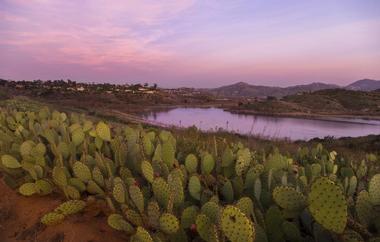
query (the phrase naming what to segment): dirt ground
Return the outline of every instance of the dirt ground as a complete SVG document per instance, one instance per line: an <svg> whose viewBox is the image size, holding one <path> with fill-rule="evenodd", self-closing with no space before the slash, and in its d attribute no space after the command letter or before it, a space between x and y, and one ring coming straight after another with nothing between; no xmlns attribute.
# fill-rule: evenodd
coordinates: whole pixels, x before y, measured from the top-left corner
<svg viewBox="0 0 380 242"><path fill-rule="evenodd" d="M6 186L0 177L0 242L26 241L31 242L100 242L104 241L111 242L115 242L128 241L128 238L123 234L110 228L106 223L106 217L101 213L94 214L89 211L85 211L81 214L71 216L65 219L63 223L53 226L46 227L39 222L41 217L46 213L52 210L63 201L58 195L54 195L42 197L36 196L28 197L24 197L20 195L15 191Z"/></svg>

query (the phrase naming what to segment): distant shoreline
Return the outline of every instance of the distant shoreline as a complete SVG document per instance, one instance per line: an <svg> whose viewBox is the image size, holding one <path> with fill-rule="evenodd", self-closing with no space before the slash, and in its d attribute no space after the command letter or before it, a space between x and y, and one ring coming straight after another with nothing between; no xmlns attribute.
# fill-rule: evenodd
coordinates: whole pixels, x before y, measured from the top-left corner
<svg viewBox="0 0 380 242"><path fill-rule="evenodd" d="M147 106L138 111L137 114L140 114L152 112L169 111L173 109L180 108L218 108L222 109L227 112L235 114L248 115L255 115L275 117L304 119L325 121L344 122L353 123L357 123L359 124L364 122L356 122L347 120L348 119L358 119L371 121L380 121L380 116L361 115L343 114L319 114L297 113L278 113L262 112L258 112L253 110L239 109L234 109L233 107L220 104L209 104L193 105L167 105L151 106ZM372 123L364 123L370 125ZM345 118L346 120L341 120ZM372 125L377 125L376 123Z"/></svg>

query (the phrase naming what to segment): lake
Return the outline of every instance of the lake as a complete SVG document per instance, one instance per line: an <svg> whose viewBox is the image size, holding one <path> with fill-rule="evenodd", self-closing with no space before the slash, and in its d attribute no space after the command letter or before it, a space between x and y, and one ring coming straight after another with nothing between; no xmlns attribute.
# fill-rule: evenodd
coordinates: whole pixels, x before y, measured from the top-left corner
<svg viewBox="0 0 380 242"><path fill-rule="evenodd" d="M328 136L332 136L336 138L343 137L355 137L364 136L372 134L380 134L380 121L376 120L354 119L345 119L319 120L299 118L266 116L260 115L244 115L231 113L218 108L176 108L168 111L163 111L146 113L142 115L144 119L167 125L171 125L179 127L186 127L195 126L201 130L208 131L215 131L221 128L228 131L242 134L255 135L267 138L298 140L307 140L318 137L321 138Z"/></svg>

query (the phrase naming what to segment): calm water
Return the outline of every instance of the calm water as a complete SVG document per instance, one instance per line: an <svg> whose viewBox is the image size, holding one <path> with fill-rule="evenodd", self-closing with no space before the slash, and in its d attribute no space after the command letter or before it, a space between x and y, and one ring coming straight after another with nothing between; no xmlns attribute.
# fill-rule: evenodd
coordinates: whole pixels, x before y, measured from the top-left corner
<svg viewBox="0 0 380 242"><path fill-rule="evenodd" d="M365 136L371 134L380 134L380 121L357 119L338 119L325 121L323 120L314 120L297 118L277 117L254 115L247 115L233 114L217 108L178 108L168 111L162 111L154 113L147 113L142 116L148 120L158 122L163 124L184 127L189 127L193 125L202 130L211 131L221 128L226 130L243 134L249 134L258 135L269 138L288 138L292 140L306 140L317 137L322 138L328 136L332 136L337 138L342 137L352 137Z"/></svg>

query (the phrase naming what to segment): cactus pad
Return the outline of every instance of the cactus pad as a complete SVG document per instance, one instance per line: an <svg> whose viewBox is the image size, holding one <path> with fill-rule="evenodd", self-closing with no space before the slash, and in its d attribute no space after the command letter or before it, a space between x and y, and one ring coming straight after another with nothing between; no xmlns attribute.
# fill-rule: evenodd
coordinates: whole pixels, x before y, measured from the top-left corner
<svg viewBox="0 0 380 242"><path fill-rule="evenodd" d="M163 214L162 214L159 220L160 228L163 232L169 234L173 234L177 232L179 228L179 222L177 218L173 215L169 213L165 213Z"/></svg>
<svg viewBox="0 0 380 242"><path fill-rule="evenodd" d="M371 179L369 183L369 187L368 190L372 204L375 205L380 205L380 174L375 174Z"/></svg>
<svg viewBox="0 0 380 242"><path fill-rule="evenodd" d="M35 182L35 188L38 193L42 195L46 195L51 193L53 191L53 187L52 186L48 181L41 179L40 179Z"/></svg>
<svg viewBox="0 0 380 242"><path fill-rule="evenodd" d="M80 200L70 200L68 201L63 203L57 207L54 211L54 212L63 214L65 216L71 215L77 213L81 211L85 208L86 204L84 201Z"/></svg>
<svg viewBox="0 0 380 242"><path fill-rule="evenodd" d="M201 184L199 178L196 176L192 176L189 181L188 188L190 195L195 199L200 200Z"/></svg>
<svg viewBox="0 0 380 242"><path fill-rule="evenodd" d="M49 226L51 225L55 225L60 223L64 220L65 216L62 214L54 212L52 212L45 214L41 219L41 223Z"/></svg>
<svg viewBox="0 0 380 242"><path fill-rule="evenodd" d="M212 155L208 153L207 153L203 156L201 164L202 173L205 174L210 174L213 169L214 169L215 165L215 161Z"/></svg>
<svg viewBox="0 0 380 242"><path fill-rule="evenodd" d="M134 230L131 224L130 224L119 214L111 214L110 216L109 214L107 221L109 226L116 230L128 232L126 233L132 233Z"/></svg>
<svg viewBox="0 0 380 242"><path fill-rule="evenodd" d="M195 223L195 220L198 214L199 210L200 209L196 206L190 206L186 208L185 208L182 213L181 218L181 224L183 228L188 228L193 224Z"/></svg>
<svg viewBox="0 0 380 242"><path fill-rule="evenodd" d="M81 162L78 161L73 164L73 171L75 176L84 182L87 182L92 179L92 175L90 170L88 166Z"/></svg>
<svg viewBox="0 0 380 242"><path fill-rule="evenodd" d="M292 187L286 186L278 186L280 187L276 187L273 191L273 197L275 202L281 207L285 209L292 210L302 210L306 205L306 199L303 195L303 194L297 191Z"/></svg>
<svg viewBox="0 0 380 242"><path fill-rule="evenodd" d="M121 182L115 182L112 193L115 200L119 203L125 203L126 195L124 184Z"/></svg>
<svg viewBox="0 0 380 242"><path fill-rule="evenodd" d="M30 196L36 193L37 191L37 187L36 189L35 183L24 183L24 184L20 186L19 190L20 194L24 195L25 196Z"/></svg>
<svg viewBox="0 0 380 242"><path fill-rule="evenodd" d="M373 206L371 202L369 193L367 191L363 190L358 194L355 206L356 213L358 217L359 222L365 226L368 226L373 215Z"/></svg>
<svg viewBox="0 0 380 242"><path fill-rule="evenodd" d="M236 207L240 209L248 218L253 214L254 210L254 208L252 200L248 197L241 197L237 203L236 202Z"/></svg>
<svg viewBox="0 0 380 242"><path fill-rule="evenodd" d="M346 227L347 217L347 203L344 196L341 188L333 183L332 181L325 177L322 177L315 180L312 185L311 190L308 197L309 209L312 215L318 223L320 223L323 227L336 233L342 233Z"/></svg>
<svg viewBox="0 0 380 242"><path fill-rule="evenodd" d="M141 170L144 177L148 182L152 183L154 179L154 171L152 166L150 162L146 161L142 161L141 164Z"/></svg>
<svg viewBox="0 0 380 242"><path fill-rule="evenodd" d="M4 167L12 169L20 168L21 166L21 165L17 160L17 159L10 155L3 155L1 158L2 163L4 166Z"/></svg>
<svg viewBox="0 0 380 242"><path fill-rule="evenodd" d="M163 178L159 177L155 179L152 184L152 189L155 197L160 205L161 206L166 208L169 199L170 189L168 184Z"/></svg>
<svg viewBox="0 0 380 242"><path fill-rule="evenodd" d="M153 201L149 203L147 207L147 212L149 224L153 227L157 229L159 228L159 219L161 214L160 212L160 208L157 202Z"/></svg>
<svg viewBox="0 0 380 242"><path fill-rule="evenodd" d="M217 230L216 226L212 222L210 218L203 214L201 214L197 216L196 221L196 226L198 233L202 239L208 242L214 242L218 241Z"/></svg>
<svg viewBox="0 0 380 242"><path fill-rule="evenodd" d="M63 187L67 185L68 183L66 174L65 169L64 167L59 167L57 166L53 168L52 176L55 183L59 186Z"/></svg>
<svg viewBox="0 0 380 242"><path fill-rule="evenodd" d="M221 227L223 232L226 236L231 242L254 241L255 237L255 230L253 225L251 221L237 208L229 205L223 209L221 220Z"/></svg>
<svg viewBox="0 0 380 242"><path fill-rule="evenodd" d="M99 122L96 127L96 132L98 137L99 137L103 140L107 141L111 141L111 134L109 126L103 122Z"/></svg>
<svg viewBox="0 0 380 242"><path fill-rule="evenodd" d="M201 209L201 213L205 214L205 215L211 219L212 223L213 223L217 224L219 221L219 205L214 202L209 201L203 205Z"/></svg>
<svg viewBox="0 0 380 242"><path fill-rule="evenodd" d="M135 234L133 238L133 241L140 242L153 242L153 240L149 233L144 228L139 226L139 228L138 226Z"/></svg>
<svg viewBox="0 0 380 242"><path fill-rule="evenodd" d="M222 164L221 162L222 167L228 167L233 163L234 159L234 155L232 150L230 149L232 148L227 147L224 151L222 157Z"/></svg>
<svg viewBox="0 0 380 242"><path fill-rule="evenodd" d="M135 185L131 185L129 188L129 194L135 206L136 206L140 213L143 213L144 209L144 198L142 193L139 187Z"/></svg>
<svg viewBox="0 0 380 242"><path fill-rule="evenodd" d="M197 157L193 154L189 154L189 156L188 154L185 160L185 166L187 170L190 174L195 173L197 170L198 165L198 161Z"/></svg>

